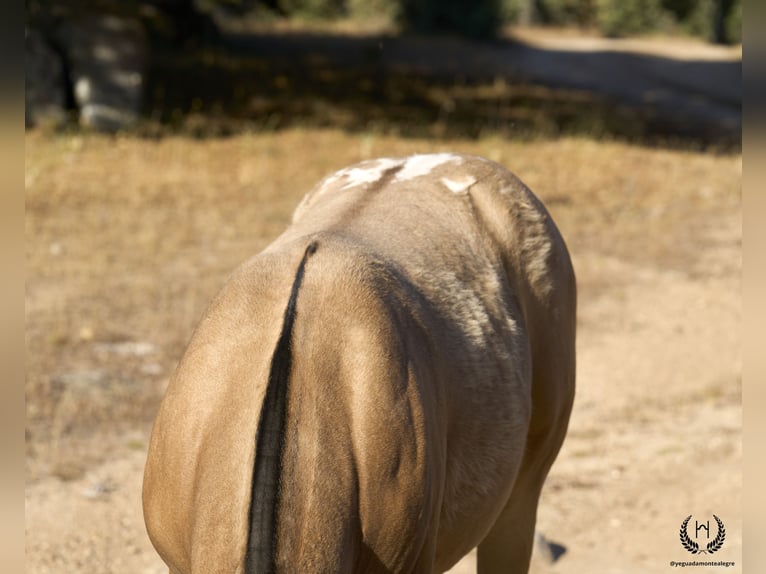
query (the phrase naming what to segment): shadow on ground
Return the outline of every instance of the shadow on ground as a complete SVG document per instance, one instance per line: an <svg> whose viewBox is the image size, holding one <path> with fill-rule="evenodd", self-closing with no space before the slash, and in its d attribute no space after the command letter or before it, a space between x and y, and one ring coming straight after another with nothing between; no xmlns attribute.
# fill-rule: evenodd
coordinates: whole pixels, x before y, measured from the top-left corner
<svg viewBox="0 0 766 574"><path fill-rule="evenodd" d="M451 38L421 38L404 36L262 31L249 33L223 32L217 43L177 50L162 44L156 48L148 78L147 114L157 130L176 129L201 137L233 134L249 127L271 129L332 126L351 131L392 133L404 137L481 137L485 135L520 138L574 134L625 139L644 143L739 147L741 127L741 61L682 60L632 52L546 49L513 40L473 43Z"/></svg>

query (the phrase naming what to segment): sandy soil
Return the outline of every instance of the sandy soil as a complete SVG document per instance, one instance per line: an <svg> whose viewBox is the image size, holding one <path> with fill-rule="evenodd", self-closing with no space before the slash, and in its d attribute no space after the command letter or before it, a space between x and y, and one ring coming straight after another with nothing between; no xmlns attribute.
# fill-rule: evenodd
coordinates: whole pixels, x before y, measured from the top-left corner
<svg viewBox="0 0 766 574"><path fill-rule="evenodd" d="M719 515L726 527L725 545L710 558L737 562L728 572L741 572L741 376L740 203L741 157L574 139L544 141L468 140L420 140L322 130L295 130L210 140L168 138L157 141L33 132L26 135L27 243L27 573L159 573L165 570L146 537L140 507L140 486L148 434L158 400L205 305L237 264L262 248L283 228L303 192L327 172L365 157L450 149L483 154L512 168L545 200L571 247L580 289L578 332L578 392L568 438L547 482L539 512L539 532L567 550L554 562L548 557L550 546L541 544L534 558L533 572L635 574L674 571L669 562L695 559L679 543L679 526L689 514L703 522ZM474 572L472 554L452 569L456 573ZM693 572L717 572L720 568L700 567Z"/></svg>

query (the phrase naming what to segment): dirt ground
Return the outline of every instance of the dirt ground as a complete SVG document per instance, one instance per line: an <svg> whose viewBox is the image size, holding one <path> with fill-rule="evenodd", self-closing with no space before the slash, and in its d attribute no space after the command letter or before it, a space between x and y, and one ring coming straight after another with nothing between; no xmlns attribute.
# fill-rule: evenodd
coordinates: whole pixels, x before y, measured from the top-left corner
<svg viewBox="0 0 766 574"><path fill-rule="evenodd" d="M713 523L713 513L725 523L725 541L718 553L700 558L736 562L727 572L741 572L741 236L740 213L741 155L662 148L580 138L516 140L491 136L474 139L422 139L320 128L291 128L215 139L118 137L30 132L26 135L27 381L26 537L27 573L157 573L165 571L146 536L140 509L141 477L151 422L159 399L201 313L236 265L262 248L283 229L302 194L324 174L355 161L374 156L450 150L485 155L514 171L543 198L570 246L579 282L578 391L568 437L545 487L537 524L543 537L566 551L552 562L549 545L541 544L533 560L533 572L635 574L674 571L669 562L696 559L679 544L679 529L686 516ZM474 572L471 554L451 571L458 574ZM696 567L693 572L718 572L720 567Z"/></svg>

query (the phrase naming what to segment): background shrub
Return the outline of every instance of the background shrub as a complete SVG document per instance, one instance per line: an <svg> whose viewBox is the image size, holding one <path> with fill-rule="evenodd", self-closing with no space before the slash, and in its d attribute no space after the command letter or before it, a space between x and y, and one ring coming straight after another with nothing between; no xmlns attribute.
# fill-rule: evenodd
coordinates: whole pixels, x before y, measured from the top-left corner
<svg viewBox="0 0 766 574"><path fill-rule="evenodd" d="M597 0L597 24L600 31L605 35L611 37L620 37L658 31L667 25L667 13L662 9L661 0Z"/></svg>
<svg viewBox="0 0 766 574"><path fill-rule="evenodd" d="M325 20L347 17L396 23L404 30L425 34L440 33L456 34L476 39L490 39L505 25L528 24L593 28L612 38L651 33L683 33L719 43L741 43L742 0L143 0L158 6L178 10L184 7L210 12L216 5L236 9L242 14L259 8L259 14L270 13L279 17ZM135 3L122 0L25 0L27 21L80 11L97 9L117 13L132 7L134 13L137 9Z"/></svg>
<svg viewBox="0 0 766 574"><path fill-rule="evenodd" d="M370 19L371 18L393 22L399 19L400 9L400 2L396 0L347 0L347 11L349 16L353 18Z"/></svg>
<svg viewBox="0 0 766 574"><path fill-rule="evenodd" d="M440 32L453 33L473 38L488 38L494 36L502 23L501 14L501 0L400 0L399 22L406 30L422 33L429 33Z"/></svg>
<svg viewBox="0 0 766 574"><path fill-rule="evenodd" d="M281 9L287 14L291 16L296 16L311 19L331 19L340 17L344 15L346 11L345 0L280 0L279 4Z"/></svg>
<svg viewBox="0 0 766 574"><path fill-rule="evenodd" d="M500 13L503 24L530 24L564 26L594 27L607 36L618 37L651 33L682 33L713 41L733 43L741 42L742 0L501 0ZM716 10L724 10L723 29L716 33Z"/></svg>
<svg viewBox="0 0 766 574"><path fill-rule="evenodd" d="M691 35L715 42L724 43L732 43L741 42L741 24L742 0L697 0L691 3L692 7L688 12L679 16L679 23L683 31ZM723 17L719 24L718 20L721 16L719 10L724 10Z"/></svg>

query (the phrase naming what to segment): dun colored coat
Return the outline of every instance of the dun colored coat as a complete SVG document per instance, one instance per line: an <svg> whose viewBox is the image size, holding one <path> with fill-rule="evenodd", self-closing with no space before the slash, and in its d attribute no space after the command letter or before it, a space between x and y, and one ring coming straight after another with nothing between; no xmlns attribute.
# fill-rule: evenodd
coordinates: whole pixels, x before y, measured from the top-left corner
<svg viewBox="0 0 766 574"><path fill-rule="evenodd" d="M567 248L544 206L515 176L491 161L466 155L435 154L367 161L332 174L317 185L298 206L291 225L270 247L240 266L201 321L160 406L153 431L145 473L143 497L145 518L151 540L172 574L436 573L446 571L477 544L479 573L520 573L528 570L541 487L564 439L574 396L576 287Z"/></svg>

